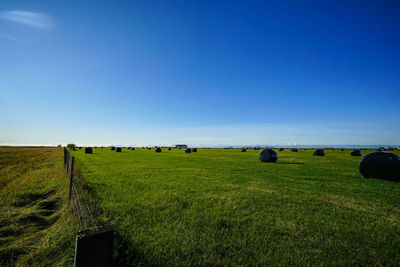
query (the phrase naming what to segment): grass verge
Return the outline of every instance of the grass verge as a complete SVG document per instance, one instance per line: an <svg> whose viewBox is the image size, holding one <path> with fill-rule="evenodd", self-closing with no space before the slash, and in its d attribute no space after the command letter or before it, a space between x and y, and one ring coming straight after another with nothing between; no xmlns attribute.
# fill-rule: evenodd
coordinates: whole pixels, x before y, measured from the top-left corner
<svg viewBox="0 0 400 267"><path fill-rule="evenodd" d="M0 266L73 266L74 239L77 226L69 213L66 200L68 184L67 176L63 167L63 153L61 148L22 148L0 147Z"/></svg>

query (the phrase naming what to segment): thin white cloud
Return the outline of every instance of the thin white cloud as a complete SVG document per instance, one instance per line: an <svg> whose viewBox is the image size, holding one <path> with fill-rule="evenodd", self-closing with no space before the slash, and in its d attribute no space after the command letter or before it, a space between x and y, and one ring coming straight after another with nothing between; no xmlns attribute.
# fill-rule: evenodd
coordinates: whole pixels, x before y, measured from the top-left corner
<svg viewBox="0 0 400 267"><path fill-rule="evenodd" d="M10 11L0 11L0 19L2 19L31 26L35 27L44 28L52 28L55 26L51 17L45 14L32 12L22 11L12 10Z"/></svg>
<svg viewBox="0 0 400 267"><path fill-rule="evenodd" d="M1 33L0 32L0 37L3 38L13 41L23 44L24 44L28 43L24 40L12 35Z"/></svg>

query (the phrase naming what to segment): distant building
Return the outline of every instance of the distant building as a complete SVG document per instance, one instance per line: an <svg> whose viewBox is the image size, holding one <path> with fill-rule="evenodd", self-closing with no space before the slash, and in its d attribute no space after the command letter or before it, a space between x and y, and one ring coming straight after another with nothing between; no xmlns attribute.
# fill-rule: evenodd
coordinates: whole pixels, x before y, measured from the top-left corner
<svg viewBox="0 0 400 267"><path fill-rule="evenodd" d="M174 147L179 148L186 148L189 147L185 144L178 144Z"/></svg>

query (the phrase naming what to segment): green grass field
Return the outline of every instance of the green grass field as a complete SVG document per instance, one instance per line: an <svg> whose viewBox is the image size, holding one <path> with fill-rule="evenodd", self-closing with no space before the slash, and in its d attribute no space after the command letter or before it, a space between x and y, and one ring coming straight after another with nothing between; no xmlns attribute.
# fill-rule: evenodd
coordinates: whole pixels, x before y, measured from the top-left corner
<svg viewBox="0 0 400 267"><path fill-rule="evenodd" d="M83 178L87 183L93 203L103 212L100 220L110 222L115 226L118 237L117 245L118 253L116 264L165 265L351 265L397 265L400 261L400 183L374 179L364 179L357 170L360 157L350 157L350 150L341 150L328 151L324 157L312 157L313 150L294 152L287 150L280 152L277 163L261 163L258 159L259 151L249 150L244 154L238 149L201 149L196 153L187 154L182 150L164 150L160 153L139 148L134 151L124 149L121 154L106 148L93 149L94 154L84 154L84 149L73 152ZM363 151L364 155L373 151Z"/></svg>
<svg viewBox="0 0 400 267"><path fill-rule="evenodd" d="M0 266L69 266L73 265L75 233L77 229L77 225L70 215L66 206L67 186L67 177L63 165L63 153L61 148L20 148L0 147Z"/></svg>

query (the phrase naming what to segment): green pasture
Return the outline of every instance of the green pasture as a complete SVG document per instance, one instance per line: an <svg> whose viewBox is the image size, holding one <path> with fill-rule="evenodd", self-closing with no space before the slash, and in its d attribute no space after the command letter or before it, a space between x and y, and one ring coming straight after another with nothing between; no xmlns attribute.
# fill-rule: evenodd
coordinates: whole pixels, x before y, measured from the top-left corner
<svg viewBox="0 0 400 267"><path fill-rule="evenodd" d="M99 220L111 223L115 226L117 234L115 265L122 265L264 265L397 265L400 261L400 184L395 182L362 178L358 169L359 157L350 157L350 150L327 150L325 157L312 157L313 150L300 150L296 153L289 150L278 152L279 158L276 163L263 163L258 160L259 151L249 150L244 153L237 149L199 149L197 153L185 154L183 149L169 151L164 148L161 153L140 148L133 151L124 148L120 154L107 148L93 149L93 154L85 154L83 149L72 152L91 197L91 201L99 213Z"/></svg>

